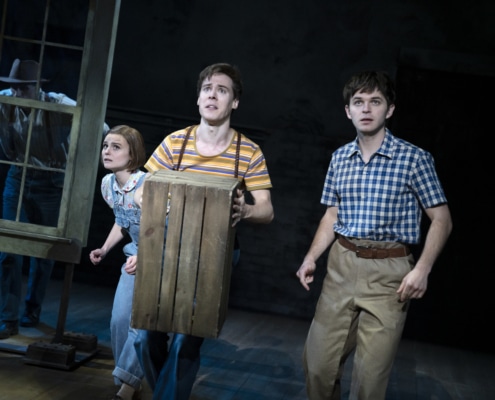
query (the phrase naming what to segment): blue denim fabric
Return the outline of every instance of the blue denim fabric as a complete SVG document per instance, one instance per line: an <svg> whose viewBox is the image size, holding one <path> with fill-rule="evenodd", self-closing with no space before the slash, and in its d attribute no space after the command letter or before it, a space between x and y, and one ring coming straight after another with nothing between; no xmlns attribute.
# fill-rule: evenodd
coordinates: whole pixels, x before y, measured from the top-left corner
<svg viewBox="0 0 495 400"><path fill-rule="evenodd" d="M135 275L130 275L124 270L125 264L121 267L121 273L115 294L114 299L110 324L112 350L115 362L115 367L112 373L114 377L114 384L119 385L126 383L138 391L141 386L141 382L144 375L134 348L134 342L137 335L137 330L131 327L132 302L134 289ZM116 191L112 191L113 195L113 209L116 223L124 229L129 235L132 241L124 246L123 250L126 257L138 254L139 227L141 214L141 210L136 205L132 208L128 208L124 207L121 197ZM144 180L144 173L136 186L136 190L141 185Z"/></svg>
<svg viewBox="0 0 495 400"><path fill-rule="evenodd" d="M64 174L56 172L36 171L27 171L24 189L20 221L47 226L57 226L64 179ZM22 289L22 276L23 256L6 253L0 253L0 290L1 294L0 317L2 321L17 321L19 317L20 300ZM54 260L43 259L31 257L29 274L25 304L26 312L33 314L39 318L42 304L54 264ZM11 166L7 174L3 195L3 219L10 220L15 220L21 185L22 167Z"/></svg>
<svg viewBox="0 0 495 400"><path fill-rule="evenodd" d="M124 382L139 391L144 374L142 370L134 348L134 342L138 331L130 326L135 275L131 275L124 271L123 265L117 288L115 293L110 323L111 341L112 350L115 361L115 367L112 373L115 385L120 385Z"/></svg>
<svg viewBox="0 0 495 400"><path fill-rule="evenodd" d="M174 333L169 350L168 348L169 334L155 331L139 330L135 343L135 347L139 358L144 370L147 381L153 391L153 400L188 400L192 391L196 376L200 366L200 348L205 338L189 335Z"/></svg>

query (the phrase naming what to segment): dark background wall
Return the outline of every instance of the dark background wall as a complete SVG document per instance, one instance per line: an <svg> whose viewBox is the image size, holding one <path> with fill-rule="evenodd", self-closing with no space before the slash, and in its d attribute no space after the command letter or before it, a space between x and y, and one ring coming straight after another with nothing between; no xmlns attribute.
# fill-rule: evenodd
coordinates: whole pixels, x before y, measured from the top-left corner
<svg viewBox="0 0 495 400"><path fill-rule="evenodd" d="M196 105L196 81L199 71L210 63L224 61L238 65L243 73L245 89L239 108L233 116L233 125L262 146L273 182L272 196L276 217L270 225L256 226L243 223L238 229L242 250L241 263L233 270L230 300L230 306L308 319L312 317L325 271L326 254L319 261L318 276L310 292L306 292L295 278L295 274L309 245L324 210L319 202L324 178L331 154L337 147L354 138L355 132L345 115L340 93L344 82L354 71L372 68L386 69L398 79L397 111L390 124L394 133L432 151L451 206L454 222L454 232L430 276L429 289L423 300L413 302L405 333L406 337L483 351L494 351L489 328L493 300L490 294L494 276L488 232L493 218L487 213L491 176L488 167L488 131L494 90L495 4L489 0L467 2L414 0L350 1L309 0L304 2L281 0L226 1L162 0L124 1L121 9L107 114L108 125L127 123L139 129L146 137L149 155L167 133L199 120ZM117 247L102 266L94 267L88 262L88 251L102 244L113 222L112 212L103 202L97 187L88 243L74 277L97 284L116 285L123 259L122 253Z"/></svg>

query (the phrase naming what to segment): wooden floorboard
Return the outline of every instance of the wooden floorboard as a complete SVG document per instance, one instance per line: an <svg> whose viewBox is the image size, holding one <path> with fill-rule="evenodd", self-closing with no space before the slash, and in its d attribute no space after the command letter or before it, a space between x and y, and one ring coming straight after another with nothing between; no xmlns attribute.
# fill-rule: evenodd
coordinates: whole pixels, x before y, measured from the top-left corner
<svg viewBox="0 0 495 400"><path fill-rule="evenodd" d="M206 339L202 349L201 367L190 400L306 400L306 396L301 358L305 338L310 322L280 316L229 309L226 321L218 339ZM62 281L52 280L42 314L42 322L37 328L20 328L20 334L0 342L0 400L54 400L111 399L115 390L112 377L113 361L110 348L109 322L113 296L113 288L72 283L65 332L97 336L97 351L90 357L78 352L83 361L71 370L27 364L23 349L34 343L49 343L55 336L62 285ZM391 377L386 400L495 400L495 355L478 353L408 340L402 340ZM344 391L342 399L347 399L350 380L350 363L347 364L343 382ZM143 390L143 400L151 399L151 392L146 385Z"/></svg>

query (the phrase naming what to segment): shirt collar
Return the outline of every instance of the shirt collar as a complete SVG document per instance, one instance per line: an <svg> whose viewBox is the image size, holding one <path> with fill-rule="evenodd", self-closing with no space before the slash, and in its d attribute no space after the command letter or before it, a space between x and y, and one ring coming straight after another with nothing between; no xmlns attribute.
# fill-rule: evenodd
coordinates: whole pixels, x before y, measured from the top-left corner
<svg viewBox="0 0 495 400"><path fill-rule="evenodd" d="M383 141L381 145L375 154L381 155L389 158L393 158L393 152L395 145L395 138L389 129L385 127L385 136ZM358 144L358 140L357 136L350 144L347 156L350 158L356 154L361 153Z"/></svg>
<svg viewBox="0 0 495 400"><path fill-rule="evenodd" d="M126 193L131 191L135 189L136 185L138 184L139 178L137 175L139 171L134 171L129 177L127 181L121 189L119 186L114 174L113 189L118 192L122 192Z"/></svg>

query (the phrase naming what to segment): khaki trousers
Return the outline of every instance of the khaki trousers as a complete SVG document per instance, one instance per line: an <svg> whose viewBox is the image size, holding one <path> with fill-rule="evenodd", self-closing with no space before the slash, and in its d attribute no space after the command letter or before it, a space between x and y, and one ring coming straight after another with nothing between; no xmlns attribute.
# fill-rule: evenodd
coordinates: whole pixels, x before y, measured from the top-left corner
<svg viewBox="0 0 495 400"><path fill-rule="evenodd" d="M346 358L355 350L349 399L370 400L384 400L389 377L407 315L408 303L401 303L396 292L404 276L413 268L414 260L412 254L406 257L379 259L368 259L358 258L355 253L343 247L336 241L330 249L327 266L327 272L311 326L306 341L303 356L303 360L306 376L307 393L310 400L340 400L341 390L340 383ZM395 243L352 240L357 244L385 248L401 246Z"/></svg>

